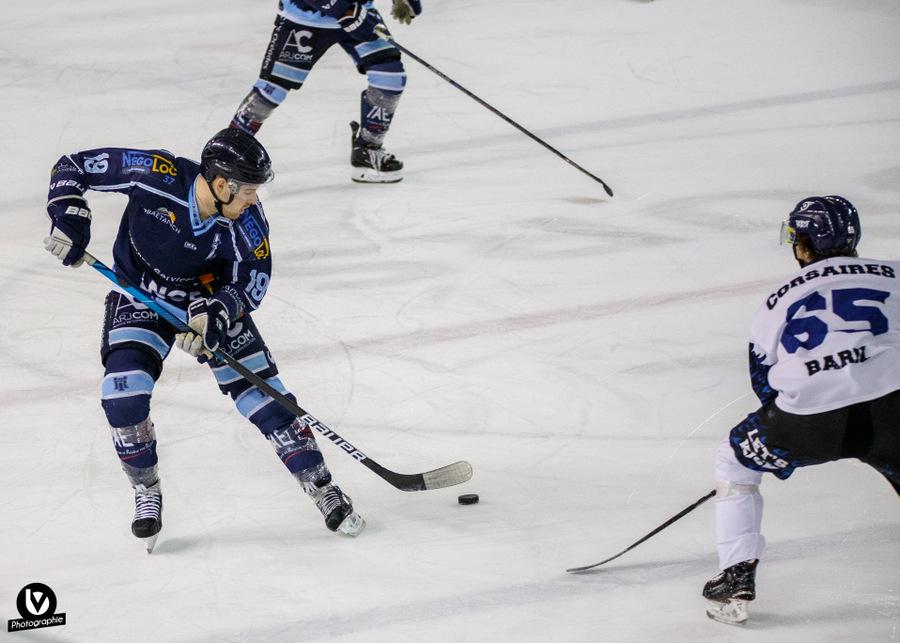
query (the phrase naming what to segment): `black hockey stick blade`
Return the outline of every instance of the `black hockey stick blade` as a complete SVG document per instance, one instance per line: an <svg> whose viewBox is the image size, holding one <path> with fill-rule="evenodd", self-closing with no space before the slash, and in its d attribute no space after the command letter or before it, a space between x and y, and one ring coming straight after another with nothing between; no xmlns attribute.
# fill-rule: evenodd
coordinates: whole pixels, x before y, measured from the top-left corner
<svg viewBox="0 0 900 643"><path fill-rule="evenodd" d="M398 489L405 491L420 491L437 489L457 485L467 481L473 476L473 470L472 465L465 461L456 462L427 472L411 474L404 474L389 470L367 456L346 440L310 414L297 407L297 411L304 411L297 416L308 426L330 440L337 446L377 475Z"/></svg>
<svg viewBox="0 0 900 643"><path fill-rule="evenodd" d="M431 490L460 484L470 479L474 471L468 462L459 461L434 470L415 474L402 474L389 470L367 456L346 440L280 392L265 380L223 350L213 351L214 356L232 368L249 382L268 395L277 403L295 415L308 426L326 437L342 450L396 488L405 491ZM158 314L180 332L190 331L185 321L179 318L164 302L127 281L89 253L85 252L84 261L137 301L145 305Z"/></svg>
<svg viewBox="0 0 900 643"><path fill-rule="evenodd" d="M596 563L584 566L570 568L566 570L569 573L581 573L603 565L616 559L642 543L669 526L711 498L717 493L715 489L710 492L668 520L622 551L615 555Z"/></svg>

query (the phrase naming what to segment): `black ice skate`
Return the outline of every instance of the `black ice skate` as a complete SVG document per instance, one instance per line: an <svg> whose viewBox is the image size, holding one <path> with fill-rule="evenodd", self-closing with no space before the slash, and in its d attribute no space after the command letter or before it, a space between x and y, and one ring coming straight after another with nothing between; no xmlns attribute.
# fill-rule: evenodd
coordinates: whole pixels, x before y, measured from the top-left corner
<svg viewBox="0 0 900 643"><path fill-rule="evenodd" d="M135 511L131 529L134 535L144 541L148 554L152 552L162 526L161 516L162 512L162 499L160 481L158 480L152 486L146 486L141 484L135 485Z"/></svg>
<svg viewBox="0 0 900 643"><path fill-rule="evenodd" d="M748 620L747 602L755 600L755 572L759 560L751 560L738 563L726 569L705 584L702 596L716 603L707 609L707 615L714 620L730 624L743 624Z"/></svg>
<svg viewBox="0 0 900 643"><path fill-rule="evenodd" d="M401 181L403 165L394 155L389 153L380 145L374 145L363 140L360 135L360 124L354 121L350 123L352 131L352 142L351 161L352 171L351 178L354 182L367 183L393 183Z"/></svg>
<svg viewBox="0 0 900 643"><path fill-rule="evenodd" d="M313 499L317 507L324 516L326 526L329 530L338 532L355 537L365 528L365 520L354 511L351 499L343 493L337 485L329 481L304 485L306 491Z"/></svg>

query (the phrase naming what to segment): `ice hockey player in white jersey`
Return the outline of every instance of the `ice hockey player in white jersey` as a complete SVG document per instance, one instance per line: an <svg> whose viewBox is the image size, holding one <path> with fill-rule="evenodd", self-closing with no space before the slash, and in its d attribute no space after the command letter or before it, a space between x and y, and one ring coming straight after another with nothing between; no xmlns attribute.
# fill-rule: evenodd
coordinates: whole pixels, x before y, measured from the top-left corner
<svg viewBox="0 0 900 643"><path fill-rule="evenodd" d="M900 262L858 258L856 248L861 233L857 208L840 196L811 196L798 203L782 226L782 243L789 242L801 268L771 291L757 312L751 324L750 367L752 385L763 406L735 427L720 445L715 456L717 548L721 573L705 584L703 595L712 602L706 614L718 621L739 625L748 619L747 602L755 599L755 571L766 542L761 531L763 501L758 489L764 471L786 480L796 468L855 457L880 472L900 495L900 267Z"/></svg>

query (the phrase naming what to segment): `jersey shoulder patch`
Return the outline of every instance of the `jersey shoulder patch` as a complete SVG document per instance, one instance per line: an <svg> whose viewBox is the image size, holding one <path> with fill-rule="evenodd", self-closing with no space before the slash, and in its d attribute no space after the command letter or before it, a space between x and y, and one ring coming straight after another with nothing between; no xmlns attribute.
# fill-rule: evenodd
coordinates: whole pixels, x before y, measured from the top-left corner
<svg viewBox="0 0 900 643"><path fill-rule="evenodd" d="M270 255L270 249L268 239L268 226L263 216L256 206L247 209L236 222L238 235L253 258L257 260L267 259Z"/></svg>

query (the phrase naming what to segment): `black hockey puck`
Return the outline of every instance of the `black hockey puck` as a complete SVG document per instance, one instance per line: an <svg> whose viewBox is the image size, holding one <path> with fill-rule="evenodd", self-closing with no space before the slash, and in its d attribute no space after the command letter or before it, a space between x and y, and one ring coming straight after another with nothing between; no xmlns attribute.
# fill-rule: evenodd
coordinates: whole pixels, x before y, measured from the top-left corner
<svg viewBox="0 0 900 643"><path fill-rule="evenodd" d="M458 503L462 505L470 505L479 503L479 498L478 494L463 494L458 497Z"/></svg>

